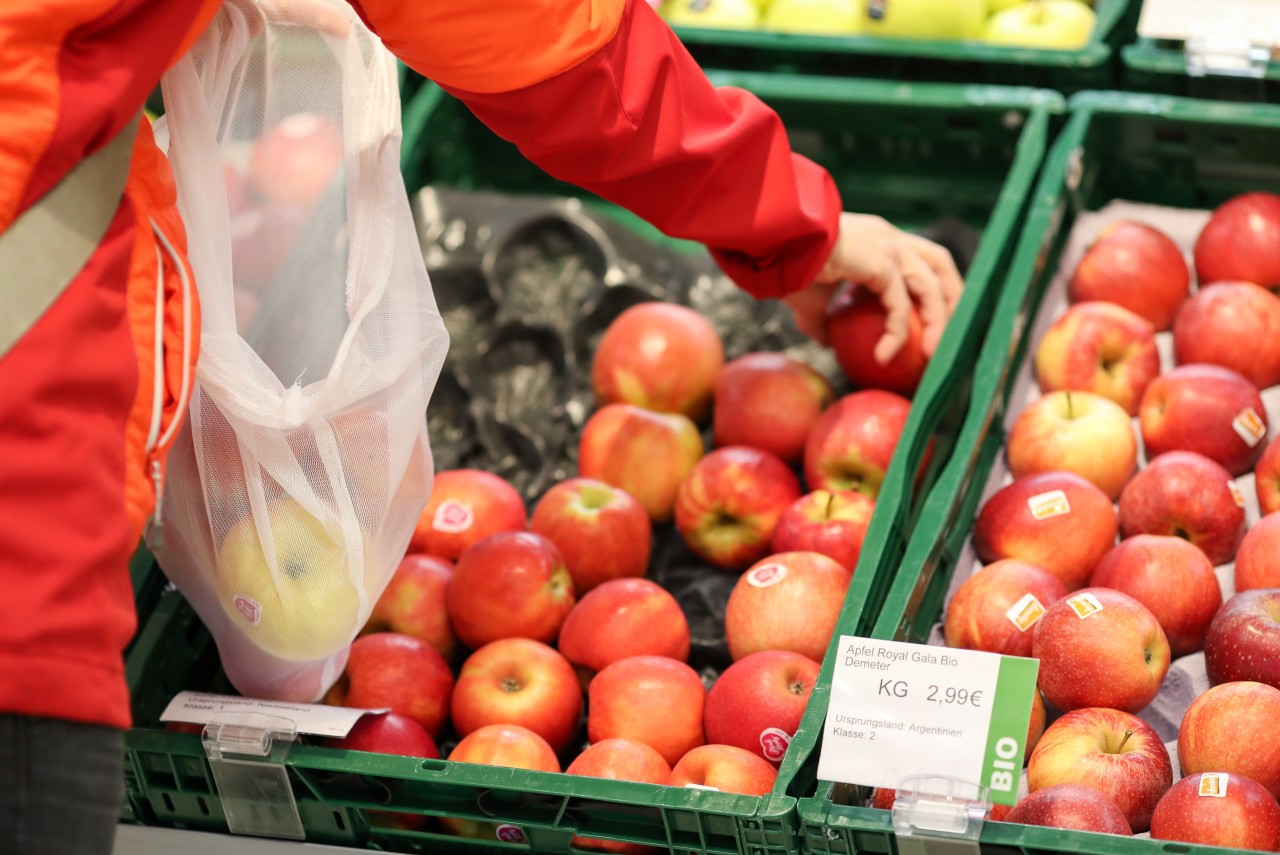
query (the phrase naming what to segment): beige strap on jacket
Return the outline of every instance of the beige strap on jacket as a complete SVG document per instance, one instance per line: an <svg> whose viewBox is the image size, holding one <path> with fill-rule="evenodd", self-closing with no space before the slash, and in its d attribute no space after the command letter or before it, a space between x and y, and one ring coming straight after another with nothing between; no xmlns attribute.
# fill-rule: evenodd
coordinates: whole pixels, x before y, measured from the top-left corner
<svg viewBox="0 0 1280 855"><path fill-rule="evenodd" d="M133 119L109 142L80 163L0 235L0 282L5 283L0 294L0 359L31 328L86 264L100 242L119 207L127 180L139 119Z"/></svg>

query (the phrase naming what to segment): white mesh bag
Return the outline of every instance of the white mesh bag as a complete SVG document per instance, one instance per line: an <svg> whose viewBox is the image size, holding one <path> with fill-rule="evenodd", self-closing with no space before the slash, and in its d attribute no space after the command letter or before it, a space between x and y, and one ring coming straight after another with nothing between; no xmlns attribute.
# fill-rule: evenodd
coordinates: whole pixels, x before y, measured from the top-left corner
<svg viewBox="0 0 1280 855"><path fill-rule="evenodd" d="M237 690L249 696L302 701L319 700L344 667L348 649L402 556L429 493L432 467L424 413L449 344L422 260L399 167L400 112L394 59L341 0L228 0L196 45L161 81L166 113L155 128L172 164L202 311L200 355L187 424L171 454L159 525L149 538L161 564L213 633L226 673Z"/></svg>

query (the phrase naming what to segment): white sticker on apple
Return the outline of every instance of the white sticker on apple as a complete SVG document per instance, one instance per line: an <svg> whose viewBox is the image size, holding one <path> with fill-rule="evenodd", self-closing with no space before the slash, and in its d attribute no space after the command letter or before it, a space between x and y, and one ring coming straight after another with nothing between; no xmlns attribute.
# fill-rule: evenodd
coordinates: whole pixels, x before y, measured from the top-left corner
<svg viewBox="0 0 1280 855"><path fill-rule="evenodd" d="M470 508L455 500L446 500L438 506L432 520L433 527L438 531L452 534L465 532L474 524L474 514Z"/></svg>
<svg viewBox="0 0 1280 855"><path fill-rule="evenodd" d="M1259 415L1250 407L1246 407L1233 419L1232 426L1235 431L1250 448L1257 446L1266 435L1267 429Z"/></svg>
<svg viewBox="0 0 1280 855"><path fill-rule="evenodd" d="M251 625L256 626L260 623L262 616L262 607L259 602L245 594L236 594L233 598L233 606L245 619Z"/></svg>
<svg viewBox="0 0 1280 855"><path fill-rule="evenodd" d="M521 828L515 825L503 823L497 826L495 830L495 834L498 839L505 842L514 843L521 843L525 842L525 837Z"/></svg>
<svg viewBox="0 0 1280 855"><path fill-rule="evenodd" d="M761 588L768 587L780 583L787 575L787 567L780 564L771 563L756 567L747 574L747 580L750 585Z"/></svg>
<svg viewBox="0 0 1280 855"><path fill-rule="evenodd" d="M1199 796L1224 798L1227 794L1229 779L1228 773L1220 773L1213 772L1202 774L1199 785Z"/></svg>
<svg viewBox="0 0 1280 855"><path fill-rule="evenodd" d="M781 762L790 744L791 736L779 728L770 727L761 732L759 739L764 758L772 762Z"/></svg>
<svg viewBox="0 0 1280 855"><path fill-rule="evenodd" d="M1054 490L1030 497L1027 501L1028 507L1034 519L1042 520L1069 514L1071 509L1067 496L1063 490Z"/></svg>
<svg viewBox="0 0 1280 855"><path fill-rule="evenodd" d="M1091 593L1086 592L1082 592L1067 599L1068 606L1076 613L1078 617L1084 619L1103 610L1103 607L1099 600Z"/></svg>
<svg viewBox="0 0 1280 855"><path fill-rule="evenodd" d="M1244 496L1240 489L1234 481L1229 481L1228 484L1229 490L1236 505L1240 508L1245 508L1245 501Z"/></svg>
<svg viewBox="0 0 1280 855"><path fill-rule="evenodd" d="M1025 632L1032 628L1043 616L1046 610L1042 603L1031 592L1025 594L1006 611L1006 615L1019 631Z"/></svg>

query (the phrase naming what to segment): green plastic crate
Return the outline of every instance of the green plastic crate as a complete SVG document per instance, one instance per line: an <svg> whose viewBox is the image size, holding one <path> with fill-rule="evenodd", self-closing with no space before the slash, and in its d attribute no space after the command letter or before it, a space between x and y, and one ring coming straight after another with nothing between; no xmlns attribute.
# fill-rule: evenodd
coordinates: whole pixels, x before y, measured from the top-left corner
<svg viewBox="0 0 1280 855"><path fill-rule="evenodd" d="M1133 44L1125 46L1121 52L1123 65L1122 80L1126 89L1207 99L1265 103L1280 103L1280 60L1274 59L1263 68L1258 76L1242 76L1213 73L1197 76L1189 73L1184 44L1138 37Z"/></svg>
<svg viewBox="0 0 1280 855"><path fill-rule="evenodd" d="M854 207L916 225L946 214L967 219L982 229L982 241L968 273L966 293L918 392L901 442L884 483L840 622L843 632L868 631L887 592L925 490L947 460L968 404L969 379L1032 186L1048 144L1051 119L1063 111L1063 100L1053 93L992 87L898 86L881 83L729 74L720 79L753 90L780 111L801 147L831 169ZM304 744L293 748L286 760L309 841L401 851L474 851L479 848L568 853L573 834L647 844L672 853L799 853L797 798L813 792L816 742L826 699L818 698L810 707L781 767L773 793L756 797L339 751ZM225 832L227 828L199 738L161 729L156 719L172 695L184 689L224 690L212 640L180 594L165 593L126 663L137 725L127 734L128 815L136 822ZM406 106L406 176L410 189L426 185L542 192L568 191L525 162L513 147L493 136L456 102L427 85ZM512 823L522 828L527 844L501 844L371 827L365 811L378 808ZM914 477L929 446L933 462L921 481Z"/></svg>
<svg viewBox="0 0 1280 855"><path fill-rule="evenodd" d="M977 512L986 478L1004 447L1004 418L1012 388L1029 347L1027 332L1056 268L1077 215L1116 199L1179 207L1210 208L1243 191L1260 189L1280 192L1280 108L1116 93L1084 93L1071 100L1071 117L1047 160L976 368L972 402L954 454L925 500L920 518L870 637L924 643L942 612L947 588ZM799 811L806 852L842 855L898 852L889 811L854 806L865 804L866 788L820 781L815 795L799 800ZM1041 852L1147 855L1164 852L1182 855L1208 855L1231 850L990 822L983 827L980 842L986 855ZM831 688L827 682L814 690L825 704Z"/></svg>
<svg viewBox="0 0 1280 855"><path fill-rule="evenodd" d="M674 28L689 51L704 67L783 72L803 72L912 81L976 83L1041 87L1069 93L1086 89L1112 88L1118 84L1119 48L1133 38L1142 0L1096 0L1097 24L1087 46L1077 50L1055 50L1005 47L973 42L911 40L863 36L834 36L778 33L766 31L678 27Z"/></svg>

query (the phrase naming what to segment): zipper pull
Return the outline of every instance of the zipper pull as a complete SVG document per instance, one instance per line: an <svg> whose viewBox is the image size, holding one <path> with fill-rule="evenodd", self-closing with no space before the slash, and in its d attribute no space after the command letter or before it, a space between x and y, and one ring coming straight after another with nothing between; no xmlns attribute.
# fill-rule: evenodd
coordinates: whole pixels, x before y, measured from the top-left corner
<svg viewBox="0 0 1280 855"><path fill-rule="evenodd" d="M151 462L151 470L155 495L155 503L148 540L150 548L155 549L164 548L164 537L162 521L163 477L161 462L155 458Z"/></svg>

